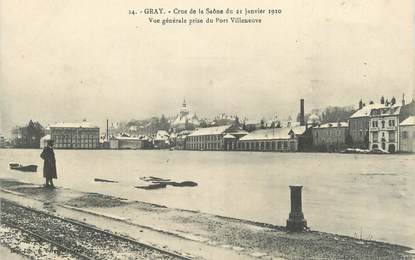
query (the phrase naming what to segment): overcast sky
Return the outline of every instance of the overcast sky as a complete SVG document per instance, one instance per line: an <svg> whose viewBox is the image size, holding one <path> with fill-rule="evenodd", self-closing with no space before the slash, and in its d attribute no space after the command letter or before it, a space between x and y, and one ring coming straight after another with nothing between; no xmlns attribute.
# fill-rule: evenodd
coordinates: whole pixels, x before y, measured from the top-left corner
<svg viewBox="0 0 415 260"><path fill-rule="evenodd" d="M235 1L181 1L180 8L246 7L281 8L284 12L278 17L264 17L261 25L200 25L192 26L174 25L162 26L149 24L144 17L127 15L130 8L165 7L172 1L160 1L36 0L2 0L0 22L0 53L1 57L0 86L0 114L3 133L13 125L26 123L30 118L46 125L57 121L74 122L84 119L102 125L106 118L115 121L144 118L155 115L176 115L184 97L192 111L203 117L213 116L221 112L246 116L251 119L278 115L283 118L298 113L300 97L306 99L306 110L333 105L356 105L361 96L366 102L372 99L378 100L380 95L401 97L403 91L411 99L414 84L413 25L413 9L411 0L394 1L390 0L323 0Z"/></svg>

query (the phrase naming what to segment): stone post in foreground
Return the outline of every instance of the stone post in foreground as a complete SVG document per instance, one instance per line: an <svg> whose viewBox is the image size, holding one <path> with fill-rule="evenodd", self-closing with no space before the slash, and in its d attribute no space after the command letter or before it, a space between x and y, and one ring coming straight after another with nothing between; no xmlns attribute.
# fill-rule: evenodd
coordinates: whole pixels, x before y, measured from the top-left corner
<svg viewBox="0 0 415 260"><path fill-rule="evenodd" d="M287 230L293 232L299 232L304 231L307 226L307 223L305 219L304 220L304 215L302 211L302 187L304 186L288 186L290 187L291 197L291 211L289 215L289 219L287 221Z"/></svg>

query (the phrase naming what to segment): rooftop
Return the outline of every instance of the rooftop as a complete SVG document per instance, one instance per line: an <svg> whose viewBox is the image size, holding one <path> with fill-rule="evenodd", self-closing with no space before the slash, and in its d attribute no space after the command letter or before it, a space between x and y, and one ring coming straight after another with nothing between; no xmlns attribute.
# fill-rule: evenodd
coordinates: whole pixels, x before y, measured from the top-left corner
<svg viewBox="0 0 415 260"><path fill-rule="evenodd" d="M189 136L194 136L213 135L218 135L222 134L233 125L225 125L223 126L219 126L203 128L199 128L199 129L191 133Z"/></svg>
<svg viewBox="0 0 415 260"><path fill-rule="evenodd" d="M257 140L265 140L284 139L289 139L290 135L289 134L291 130L297 135L300 135L304 133L306 129L305 126L299 126L291 128L289 127L282 128L260 129L252 132L245 136L240 139L240 141Z"/></svg>
<svg viewBox="0 0 415 260"><path fill-rule="evenodd" d="M353 114L350 118L355 118L366 117L370 116L372 109L389 108L391 107L388 107L384 104L370 104L365 106L361 109L360 109Z"/></svg>
<svg viewBox="0 0 415 260"><path fill-rule="evenodd" d="M51 128L99 128L98 126L88 122L74 123L66 123L60 122L62 123L58 123L48 126Z"/></svg>
<svg viewBox="0 0 415 260"><path fill-rule="evenodd" d="M400 126L406 126L415 125L415 116L411 116L409 117L400 123Z"/></svg>
<svg viewBox="0 0 415 260"><path fill-rule="evenodd" d="M348 122L338 122L334 123L329 123L323 124L319 126L315 127L316 128L331 128L344 127L348 127Z"/></svg>
<svg viewBox="0 0 415 260"><path fill-rule="evenodd" d="M115 140L135 140L140 141L145 140L144 138L136 137L130 137L118 136L110 139Z"/></svg>

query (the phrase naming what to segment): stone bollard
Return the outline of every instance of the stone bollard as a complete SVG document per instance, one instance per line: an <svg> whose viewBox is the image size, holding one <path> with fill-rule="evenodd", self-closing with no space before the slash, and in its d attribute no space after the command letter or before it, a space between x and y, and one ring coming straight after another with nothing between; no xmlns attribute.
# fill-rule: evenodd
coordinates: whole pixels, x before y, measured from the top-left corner
<svg viewBox="0 0 415 260"><path fill-rule="evenodd" d="M304 231L307 226L307 223L305 219L304 220L304 215L302 211L302 194L301 194L303 186L288 186L290 187L291 199L291 211L289 215L289 219L287 221L287 230L293 232L299 232Z"/></svg>

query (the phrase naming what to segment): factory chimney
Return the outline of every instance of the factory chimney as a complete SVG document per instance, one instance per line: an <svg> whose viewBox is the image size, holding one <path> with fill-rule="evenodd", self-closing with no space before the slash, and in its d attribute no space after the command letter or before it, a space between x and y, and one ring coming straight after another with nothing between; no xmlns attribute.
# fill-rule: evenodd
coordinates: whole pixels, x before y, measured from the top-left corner
<svg viewBox="0 0 415 260"><path fill-rule="evenodd" d="M300 126L304 126L305 124L305 120L304 105L304 99L301 99L300 102Z"/></svg>
<svg viewBox="0 0 415 260"><path fill-rule="evenodd" d="M108 143L109 139L109 121L107 118L106 123L106 140Z"/></svg>

